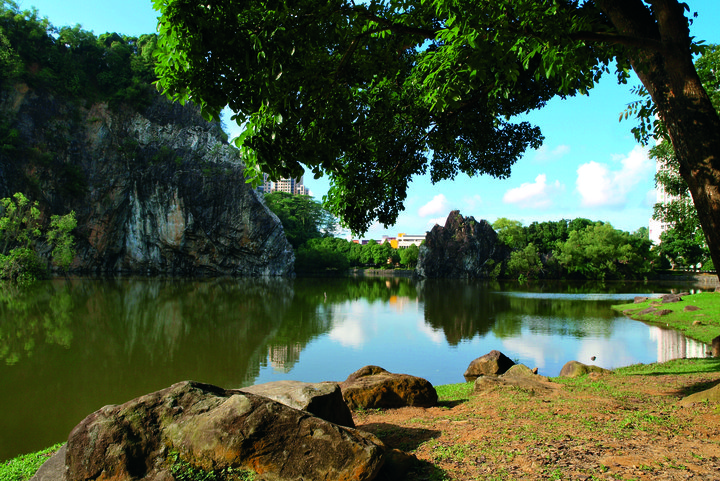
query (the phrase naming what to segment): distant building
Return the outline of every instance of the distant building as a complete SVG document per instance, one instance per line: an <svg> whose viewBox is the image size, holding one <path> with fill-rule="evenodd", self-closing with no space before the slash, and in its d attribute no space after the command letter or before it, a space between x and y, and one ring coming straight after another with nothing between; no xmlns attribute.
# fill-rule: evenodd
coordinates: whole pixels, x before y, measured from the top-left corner
<svg viewBox="0 0 720 481"><path fill-rule="evenodd" d="M661 234L672 228L672 224L655 220L651 218L649 222L649 238L655 245L660 244L660 238ZM661 185L656 186L656 203L662 204L666 204L674 200L677 200L677 196L674 196L667 193ZM667 167L665 165L662 161L656 161L656 172L659 172Z"/></svg>
<svg viewBox="0 0 720 481"><path fill-rule="evenodd" d="M420 246L425 239L426 234L418 235L408 235L403 233L399 233L396 238L385 235L382 238L378 243L381 244L387 242L394 248L406 248L413 244ZM351 242L366 245L369 241L367 240L355 240L354 238Z"/></svg>
<svg viewBox="0 0 720 481"><path fill-rule="evenodd" d="M417 235L410 235L403 233L398 233L397 246L399 248L406 248L413 244L419 246L420 246L425 239L427 234Z"/></svg>
<svg viewBox="0 0 720 481"><path fill-rule="evenodd" d="M271 181L266 173L264 176L264 183L256 189L262 193L283 192L295 195L308 195L308 189L303 184L303 178L301 177L298 179L292 178L280 179L277 181Z"/></svg>

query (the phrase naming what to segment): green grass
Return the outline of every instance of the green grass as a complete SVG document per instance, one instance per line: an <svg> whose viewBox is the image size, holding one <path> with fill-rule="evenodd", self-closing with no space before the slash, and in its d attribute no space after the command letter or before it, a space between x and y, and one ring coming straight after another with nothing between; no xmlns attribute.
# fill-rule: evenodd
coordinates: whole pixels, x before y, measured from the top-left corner
<svg viewBox="0 0 720 481"><path fill-rule="evenodd" d="M720 358L691 358L689 359L679 359L668 361L663 363L639 364L629 366L615 369L615 373L621 375L673 375L720 372Z"/></svg>
<svg viewBox="0 0 720 481"><path fill-rule="evenodd" d="M474 388L474 382L468 382L464 383L450 384L445 385L435 386L436 391L440 402L455 402L468 400Z"/></svg>
<svg viewBox="0 0 720 481"><path fill-rule="evenodd" d="M705 292L696 294L684 296L681 302L660 304L660 299L651 299L639 304L627 304L612 306L614 310L621 311L626 315L634 319L664 327L669 327L682 332L689 337L709 344L720 332L720 293ZM669 310L673 312L662 316L652 313L639 315L638 313L651 306L659 310ZM684 311L686 306L693 306L700 309L691 311Z"/></svg>
<svg viewBox="0 0 720 481"><path fill-rule="evenodd" d="M0 481L20 481L29 480L37 471L43 463L49 459L64 443L59 443L51 447L34 453L22 455L4 462L0 463Z"/></svg>

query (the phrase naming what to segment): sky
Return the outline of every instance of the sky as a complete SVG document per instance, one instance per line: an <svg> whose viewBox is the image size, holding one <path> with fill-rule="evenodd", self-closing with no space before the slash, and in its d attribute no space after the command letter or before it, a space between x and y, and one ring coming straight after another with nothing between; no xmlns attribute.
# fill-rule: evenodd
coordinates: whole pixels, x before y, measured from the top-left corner
<svg viewBox="0 0 720 481"><path fill-rule="evenodd" d="M398 233L423 234L437 224L443 225L450 211L457 210L464 216L491 222L503 217L519 221L525 224L581 217L610 223L616 228L632 232L641 227L648 227L656 197L654 181L655 163L648 158L647 150L636 142L631 132L633 120L619 121L620 114L635 98L629 90L640 83L634 75L626 85L618 85L614 76L609 74L586 96L552 100L543 108L528 115L527 120L540 127L545 138L543 146L537 150L529 150L513 167L509 178L500 180L488 176L468 177L464 175L432 185L428 175L415 177L409 187L405 207L394 226L374 225L364 237L378 239L385 234L394 238ZM56 27L80 25L98 35L110 31L133 36L155 32L158 14L152 7L152 0L125 0L121 2L99 2L95 0L19 0L21 10L34 7ZM716 0L685 0L692 11L699 13L691 28L691 35L708 43L720 43L720 2ZM303 181L316 199L321 200L328 190L328 181L307 176ZM223 122L232 138L241 130L226 117Z"/></svg>

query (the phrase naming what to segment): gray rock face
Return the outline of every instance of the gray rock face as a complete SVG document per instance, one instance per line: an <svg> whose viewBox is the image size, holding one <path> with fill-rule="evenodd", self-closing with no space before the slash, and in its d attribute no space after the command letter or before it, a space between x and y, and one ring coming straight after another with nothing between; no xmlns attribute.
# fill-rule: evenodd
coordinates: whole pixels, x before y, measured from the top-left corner
<svg viewBox="0 0 720 481"><path fill-rule="evenodd" d="M355 427L351 412L343 399L341 390L338 384L330 382L318 383L308 383L299 381L283 380L245 387L239 391L255 394L269 398L293 408L306 411L324 420L348 427Z"/></svg>
<svg viewBox="0 0 720 481"><path fill-rule="evenodd" d="M408 406L429 407L436 406L438 399L437 392L430 382L422 378L405 374L395 374L377 366L366 366L351 374L340 386L344 399L350 409L398 408Z"/></svg>
<svg viewBox="0 0 720 481"><path fill-rule="evenodd" d="M464 374L466 381L472 381L480 376L489 375L497 376L503 374L516 364L502 352L494 350L472 361L469 365Z"/></svg>
<svg viewBox="0 0 720 481"><path fill-rule="evenodd" d="M191 382L183 382L117 406L107 406L86 417L70 434L67 445L65 479L75 481L100 479L127 480L162 480L173 479L168 462L169 452L177 452L180 458L196 468L213 471L227 468L252 470L265 480L329 479L346 480L370 480L376 477L384 461L385 446L374 435L334 424L263 397L235 390L225 390L214 386Z"/></svg>
<svg viewBox="0 0 720 481"><path fill-rule="evenodd" d="M83 107L23 88L0 96L0 110L19 133L19 148L0 153L0 197L6 197L17 191L25 192L29 198L38 199L46 216L75 211L78 223L75 235L78 255L70 268L76 272L122 274L127 273L187 275L279 276L293 274L294 255L277 217L268 210L261 198L245 181L242 164L236 151L225 144L218 124L204 121L195 107L171 104L159 96L152 105L141 112L121 107L111 109L105 103Z"/></svg>
<svg viewBox="0 0 720 481"><path fill-rule="evenodd" d="M490 224L486 220L477 221L472 217L464 218L457 210L450 213L443 228L437 225L426 236L425 244L420 247L418 262L416 269L416 276L431 278L487 278L497 262L501 261L504 254L498 244L497 235Z"/></svg>

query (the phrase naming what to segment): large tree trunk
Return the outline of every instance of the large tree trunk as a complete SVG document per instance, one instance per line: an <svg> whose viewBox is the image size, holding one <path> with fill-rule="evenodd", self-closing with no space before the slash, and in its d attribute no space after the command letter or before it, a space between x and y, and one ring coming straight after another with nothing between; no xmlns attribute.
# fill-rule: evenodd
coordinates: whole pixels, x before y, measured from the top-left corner
<svg viewBox="0 0 720 481"><path fill-rule="evenodd" d="M653 7L654 16L640 0L598 0L598 4L621 34L638 40L637 47L628 47L628 54L634 70L651 96L661 118L667 129L680 165L680 173L688 185L702 226L716 271L720 266L720 119L700 81L694 66L690 48L691 42L688 24L683 7L675 0L649 0Z"/></svg>

